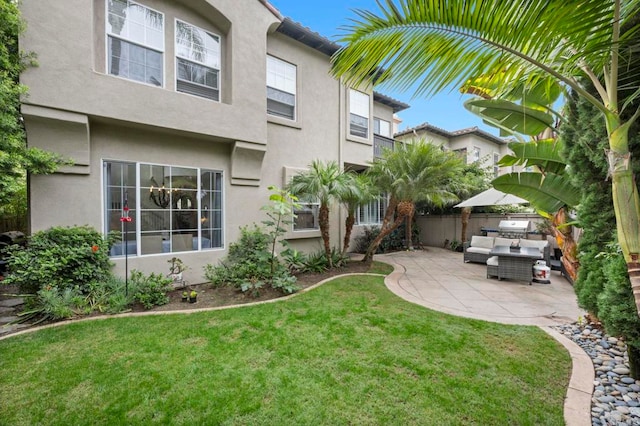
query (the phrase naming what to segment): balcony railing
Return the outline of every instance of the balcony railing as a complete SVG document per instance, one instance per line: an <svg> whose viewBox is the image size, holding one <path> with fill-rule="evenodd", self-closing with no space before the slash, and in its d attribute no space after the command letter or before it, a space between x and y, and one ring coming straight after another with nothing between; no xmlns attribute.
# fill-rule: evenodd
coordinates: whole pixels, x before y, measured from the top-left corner
<svg viewBox="0 0 640 426"><path fill-rule="evenodd" d="M381 157L385 149L394 150L394 140L392 139L377 135L374 135L374 142L373 146L374 152L374 158L378 158Z"/></svg>

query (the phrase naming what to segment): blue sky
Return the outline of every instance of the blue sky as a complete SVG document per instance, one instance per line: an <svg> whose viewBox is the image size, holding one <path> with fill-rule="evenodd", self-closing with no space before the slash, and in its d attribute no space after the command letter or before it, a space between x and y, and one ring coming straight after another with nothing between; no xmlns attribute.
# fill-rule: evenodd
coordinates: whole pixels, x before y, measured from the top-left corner
<svg viewBox="0 0 640 426"><path fill-rule="evenodd" d="M462 104L468 96L462 95L455 90L442 93L430 98L413 98L414 92L396 92L379 88L380 92L411 105L409 109L401 112L399 116L403 121L400 126L400 131L426 122L449 131L453 131L475 126L498 136L498 130L483 124L481 120L466 110ZM269 0L280 12L283 16L288 17L332 40L337 41L340 31L340 27L348 23L350 18L356 17L352 9L365 9L377 12L379 10L374 0Z"/></svg>

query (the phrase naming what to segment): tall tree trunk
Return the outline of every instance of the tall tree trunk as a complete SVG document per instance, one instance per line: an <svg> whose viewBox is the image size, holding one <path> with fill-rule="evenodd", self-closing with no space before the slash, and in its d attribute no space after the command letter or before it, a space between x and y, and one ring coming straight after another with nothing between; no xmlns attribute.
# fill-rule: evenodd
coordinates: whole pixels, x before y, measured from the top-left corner
<svg viewBox="0 0 640 426"><path fill-rule="evenodd" d="M620 125L619 117L608 116L607 121L607 128L609 135L609 145L611 149L607 152L609 167L609 172L612 177L612 190L613 202L616 219L617 237L627 264L628 272L635 301L638 315L640 316L640 196L632 173L631 160L628 143L628 136L629 122Z"/></svg>
<svg viewBox="0 0 640 426"><path fill-rule="evenodd" d="M343 246L342 255L346 255L348 249L350 244L350 240L353 227L355 223L355 211L349 210L347 218L345 224L345 234L343 242Z"/></svg>
<svg viewBox="0 0 640 426"><path fill-rule="evenodd" d="M330 269L333 267L331 253L330 243L329 220L329 210L328 205L323 203L320 207L319 212L319 224L324 246L325 254L327 258L328 265Z"/></svg>
<svg viewBox="0 0 640 426"><path fill-rule="evenodd" d="M398 215L393 223L390 224L386 227L381 229L380 233L374 240L369 247L365 255L363 262L370 264L375 253L378 247L384 238L401 225L405 217Z"/></svg>
<svg viewBox="0 0 640 426"><path fill-rule="evenodd" d="M462 224L461 235L461 243L464 244L467 240L467 231L469 220L469 219L472 209L471 207L463 207L461 211L461 220Z"/></svg>
<svg viewBox="0 0 640 426"><path fill-rule="evenodd" d="M398 204L398 215L405 218L405 245L408 250L413 250L412 237L412 223L413 217L415 210L415 204L411 201L403 201Z"/></svg>
<svg viewBox="0 0 640 426"><path fill-rule="evenodd" d="M370 264L375 253L383 238L391 232L395 227L391 228L387 233L383 235L383 232L392 225L392 219L395 211L398 204L398 200L393 196L391 196L384 216L380 234L374 239L368 248L362 261Z"/></svg>

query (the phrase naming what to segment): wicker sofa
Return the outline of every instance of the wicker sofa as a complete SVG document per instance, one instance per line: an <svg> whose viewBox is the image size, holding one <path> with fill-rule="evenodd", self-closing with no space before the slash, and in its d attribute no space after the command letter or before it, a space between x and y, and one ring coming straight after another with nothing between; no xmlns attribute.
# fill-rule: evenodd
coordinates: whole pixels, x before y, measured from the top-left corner
<svg viewBox="0 0 640 426"><path fill-rule="evenodd" d="M514 245L518 245L522 247L534 247L539 249L547 265L551 265L550 258L550 246L548 241L522 239L514 239L498 237L472 236L471 241L467 242L463 245L463 250L464 254L463 258L465 262L486 263L494 246L503 245L509 246Z"/></svg>

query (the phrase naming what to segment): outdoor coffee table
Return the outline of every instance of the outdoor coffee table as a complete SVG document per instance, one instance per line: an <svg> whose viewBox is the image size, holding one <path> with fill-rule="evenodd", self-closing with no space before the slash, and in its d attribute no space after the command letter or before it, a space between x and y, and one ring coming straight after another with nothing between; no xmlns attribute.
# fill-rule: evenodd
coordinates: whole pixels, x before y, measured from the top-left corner
<svg viewBox="0 0 640 426"><path fill-rule="evenodd" d="M540 251L534 247L520 247L518 251L512 250L510 246L504 246L498 245L493 248L489 255L498 257L498 280L507 279L526 281L531 285L532 279L532 269L535 261L542 258Z"/></svg>

